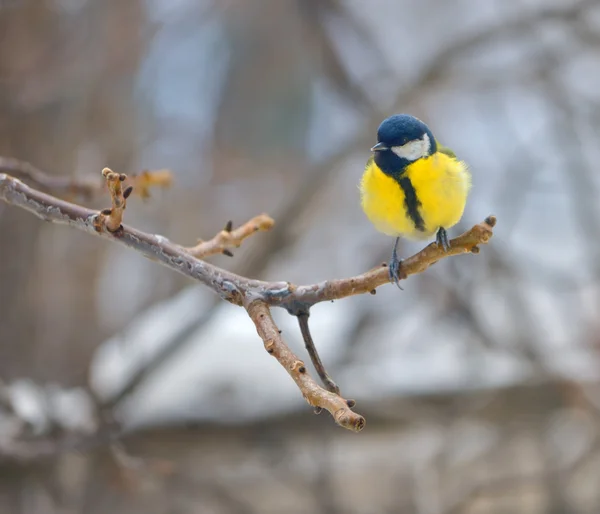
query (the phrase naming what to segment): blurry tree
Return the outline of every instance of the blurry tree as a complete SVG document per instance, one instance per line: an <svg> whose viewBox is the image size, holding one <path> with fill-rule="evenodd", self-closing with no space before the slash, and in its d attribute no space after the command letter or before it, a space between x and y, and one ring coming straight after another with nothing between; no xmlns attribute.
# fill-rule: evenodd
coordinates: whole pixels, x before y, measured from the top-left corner
<svg viewBox="0 0 600 514"><path fill-rule="evenodd" d="M50 163L49 172L74 175L108 161L116 168L128 170L137 151L136 104L133 88L140 57L145 47L143 2L137 0L97 2L67 2L41 0L33 2L18 2L5 8L0 5L0 153L36 163ZM86 238L73 237L63 231L41 226L29 217L11 209L0 216L0 238L2 245L0 276L1 303L0 318L0 373L9 379L27 375L46 380L59 380L63 383L82 383L85 379L85 367L95 347L105 335L99 330L93 289L105 248Z"/></svg>

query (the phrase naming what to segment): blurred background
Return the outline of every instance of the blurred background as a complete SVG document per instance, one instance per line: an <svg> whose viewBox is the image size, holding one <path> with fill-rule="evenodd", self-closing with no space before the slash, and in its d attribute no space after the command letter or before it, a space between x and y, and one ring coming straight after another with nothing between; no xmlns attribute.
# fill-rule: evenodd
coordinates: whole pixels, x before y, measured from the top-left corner
<svg viewBox="0 0 600 514"><path fill-rule="evenodd" d="M276 219L275 229L252 237L232 257L218 256L211 261L250 277L306 283L357 274L388 259L393 240L374 231L360 210L357 186L380 120L395 112L409 112L427 121L437 138L470 164L474 185L464 218L452 236L495 213L499 221L493 240L479 254L448 259L403 283L403 293L388 285L376 293L316 306L311 313L312 335L331 374L368 423L359 435L338 428L327 414L314 415L285 371L267 355L247 314L190 281L126 249L73 230L46 224L24 211L0 203L0 513L361 514L600 513L600 289L600 215L598 211L600 111L600 2L586 0L421 0L177 0L0 0L0 155L25 160L53 175L80 178L98 175L105 165L124 174L165 167L173 170L174 186L128 202L126 223L186 245L211 237L232 219L235 226L264 211ZM278 309L274 314L288 344L305 357L296 320ZM84 201L90 208L106 207L107 197ZM401 255L412 255L420 245L403 243Z"/></svg>

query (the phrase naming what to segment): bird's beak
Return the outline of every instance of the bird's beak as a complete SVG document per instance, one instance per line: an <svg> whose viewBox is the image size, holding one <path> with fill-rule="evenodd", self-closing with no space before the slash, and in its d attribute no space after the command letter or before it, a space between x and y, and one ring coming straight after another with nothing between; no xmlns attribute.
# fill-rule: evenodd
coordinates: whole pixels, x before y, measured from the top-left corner
<svg viewBox="0 0 600 514"><path fill-rule="evenodd" d="M381 142L379 142L371 148L371 151L374 152L382 151L387 150L390 148L385 144Z"/></svg>

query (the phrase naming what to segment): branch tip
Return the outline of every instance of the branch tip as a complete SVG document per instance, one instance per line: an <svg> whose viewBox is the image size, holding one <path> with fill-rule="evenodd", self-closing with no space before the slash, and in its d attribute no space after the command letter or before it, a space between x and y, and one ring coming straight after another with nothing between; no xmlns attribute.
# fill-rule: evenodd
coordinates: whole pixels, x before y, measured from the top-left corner
<svg viewBox="0 0 600 514"><path fill-rule="evenodd" d="M183 248L189 254L197 258L203 258L217 254L223 254L233 258L233 254L229 248L239 248L244 240L260 230L268 230L274 226L274 220L266 214L260 214L234 230L232 221L228 221L223 230L222 230L209 241L205 241L199 240L195 247Z"/></svg>
<svg viewBox="0 0 600 514"><path fill-rule="evenodd" d="M497 220L496 216L492 215L490 215L485 219L485 223L491 227L495 227Z"/></svg>
<svg viewBox="0 0 600 514"><path fill-rule="evenodd" d="M94 222L94 227L97 231L101 231L105 227L108 232L117 233L122 226L123 213L126 207L126 201L133 190L133 186L128 186L124 191L121 184L127 180L127 175L115 173L108 167L102 169L102 175L105 180L111 197L112 207L100 211L97 215Z"/></svg>

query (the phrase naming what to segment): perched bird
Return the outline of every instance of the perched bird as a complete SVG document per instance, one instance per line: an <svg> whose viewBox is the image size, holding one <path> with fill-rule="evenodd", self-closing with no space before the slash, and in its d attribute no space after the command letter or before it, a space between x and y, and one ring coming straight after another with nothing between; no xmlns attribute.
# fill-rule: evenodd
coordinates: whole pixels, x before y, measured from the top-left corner
<svg viewBox="0 0 600 514"><path fill-rule="evenodd" d="M374 153L368 161L360 184L361 204L366 215L378 231L396 237L389 268L390 280L399 287L401 261L396 254L400 236L413 240L426 239L436 234L437 245L447 251L450 247L446 230L456 224L462 217L471 183L471 177L465 163L457 159L452 151L438 144L428 126L420 120L407 114L397 114L384 120L377 130L377 144L370 149Z"/></svg>

